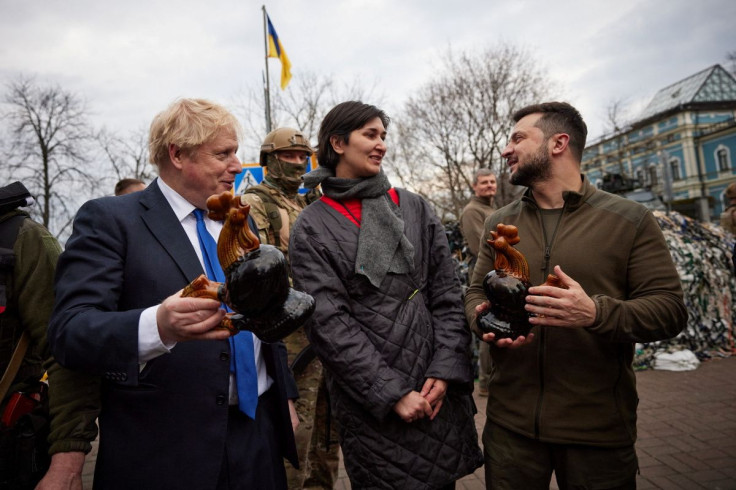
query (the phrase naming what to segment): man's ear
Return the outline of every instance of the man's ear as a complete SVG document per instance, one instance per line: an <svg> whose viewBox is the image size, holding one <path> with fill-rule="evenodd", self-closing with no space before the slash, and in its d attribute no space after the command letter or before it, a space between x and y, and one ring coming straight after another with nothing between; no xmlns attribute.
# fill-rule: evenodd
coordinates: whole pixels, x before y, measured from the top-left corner
<svg viewBox="0 0 736 490"><path fill-rule="evenodd" d="M570 138L568 134L564 133L557 133L550 138L552 144L550 150L553 155L559 155L563 153L568 147Z"/></svg>
<svg viewBox="0 0 736 490"><path fill-rule="evenodd" d="M172 143L170 143L168 147L168 151L170 160L174 166L178 169L182 169L182 151L180 147Z"/></svg>
<svg viewBox="0 0 736 490"><path fill-rule="evenodd" d="M330 137L330 143L333 149L336 153L340 155L344 153L344 142L343 140L340 136L334 135Z"/></svg>

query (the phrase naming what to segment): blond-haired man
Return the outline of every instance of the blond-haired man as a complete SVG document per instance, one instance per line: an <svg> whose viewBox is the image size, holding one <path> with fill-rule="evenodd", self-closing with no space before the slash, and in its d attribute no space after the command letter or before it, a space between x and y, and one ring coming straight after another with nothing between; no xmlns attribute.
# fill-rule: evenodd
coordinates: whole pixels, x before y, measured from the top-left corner
<svg viewBox="0 0 736 490"><path fill-rule="evenodd" d="M236 155L240 129L235 117L222 106L200 99L180 99L153 119L148 143L152 160L160 174L145 190L123 196L95 199L84 204L77 214L74 230L59 261L56 287L57 299L49 330L49 341L59 361L65 366L103 375L101 434L94 486L109 489L151 488L286 489L282 456L296 462L288 398L297 398L295 385L286 365L286 352L282 343L266 344L253 337L252 350L258 394L254 415L249 415L238 408L239 375L232 371L231 362L238 362L226 331L215 329L225 314L217 300L180 297L180 289L205 271L198 219L216 240L223 224L198 217L209 196L231 190L236 175L243 169Z"/></svg>

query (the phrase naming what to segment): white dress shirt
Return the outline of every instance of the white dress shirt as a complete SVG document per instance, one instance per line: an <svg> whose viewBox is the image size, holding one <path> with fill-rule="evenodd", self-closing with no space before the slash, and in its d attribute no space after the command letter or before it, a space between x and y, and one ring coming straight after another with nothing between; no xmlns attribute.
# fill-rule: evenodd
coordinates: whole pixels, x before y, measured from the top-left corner
<svg viewBox="0 0 736 490"><path fill-rule="evenodd" d="M159 305L155 305L144 310L140 316L138 329L139 331L138 342L139 362L142 370L146 362L168 352L175 347L176 343L164 344L159 335L156 316ZM197 208L190 203L158 177L157 179L159 187L181 224L204 270L204 263L196 228L196 218L192 213ZM261 353L261 342L256 335L253 335L254 354L258 376L258 390L259 396L268 390L273 383L272 379L267 373L265 362ZM216 241L224 224L209 219L205 214L205 224L207 229ZM230 374L229 405L237 405L238 400L234 374Z"/></svg>

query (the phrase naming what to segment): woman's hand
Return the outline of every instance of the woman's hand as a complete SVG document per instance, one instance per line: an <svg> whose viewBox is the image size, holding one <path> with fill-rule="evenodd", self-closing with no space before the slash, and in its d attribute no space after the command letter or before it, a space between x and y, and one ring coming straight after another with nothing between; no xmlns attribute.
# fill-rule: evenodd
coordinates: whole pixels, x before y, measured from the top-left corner
<svg viewBox="0 0 736 490"><path fill-rule="evenodd" d="M401 398L396 404L393 409L404 421L410 423L416 420L432 415L433 411L429 402L419 392L411 391Z"/></svg>
<svg viewBox="0 0 736 490"><path fill-rule="evenodd" d="M433 412L430 416L430 420L434 420L442 405L447 389L447 382L443 380L435 378L427 378L420 393L430 404L433 408Z"/></svg>

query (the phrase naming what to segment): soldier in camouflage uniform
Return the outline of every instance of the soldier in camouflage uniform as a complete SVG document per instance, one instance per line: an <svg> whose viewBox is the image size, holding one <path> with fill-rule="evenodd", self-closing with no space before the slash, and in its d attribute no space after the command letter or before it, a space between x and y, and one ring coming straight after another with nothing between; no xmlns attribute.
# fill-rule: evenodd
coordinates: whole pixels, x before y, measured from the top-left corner
<svg viewBox="0 0 736 490"><path fill-rule="evenodd" d="M314 151L300 131L288 128L281 128L268 133L261 147L260 164L268 169L263 183L247 189L242 197L242 202L251 206L250 214L256 221L261 242L278 247L288 260L289 233L299 214L311 201L298 193L302 175L306 172L307 159ZM300 423L295 435L299 459L300 471L286 465L289 489L315 488L333 488L337 477L338 455L337 435L329 416L328 401L322 365L316 356L301 373L294 373L301 397L295 402ZM309 345L304 329L300 329L284 339L291 364L299 353Z"/></svg>

